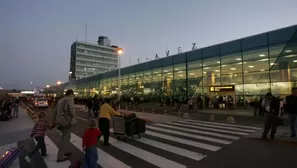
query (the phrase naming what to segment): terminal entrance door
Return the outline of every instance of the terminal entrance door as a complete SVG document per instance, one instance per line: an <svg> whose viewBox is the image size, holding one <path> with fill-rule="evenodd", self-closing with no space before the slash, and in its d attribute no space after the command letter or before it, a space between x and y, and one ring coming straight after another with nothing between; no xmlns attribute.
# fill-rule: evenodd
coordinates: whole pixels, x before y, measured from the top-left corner
<svg viewBox="0 0 297 168"><path fill-rule="evenodd" d="M210 86L209 89L209 95L212 101L213 100L216 98L217 98L218 102L220 95L223 99L223 101L225 103L219 102L217 104L213 103L213 107L218 108L225 108L229 107L229 105L233 107L236 101L235 85L224 85L222 86ZM230 99L229 97L231 97L233 101L230 102ZM229 102L232 104L227 103Z"/></svg>

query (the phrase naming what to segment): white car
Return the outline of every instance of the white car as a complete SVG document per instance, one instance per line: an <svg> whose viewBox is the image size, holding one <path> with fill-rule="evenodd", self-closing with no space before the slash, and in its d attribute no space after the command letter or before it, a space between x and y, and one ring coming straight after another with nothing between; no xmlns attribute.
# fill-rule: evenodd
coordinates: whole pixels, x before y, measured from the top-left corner
<svg viewBox="0 0 297 168"><path fill-rule="evenodd" d="M33 102L33 106L36 108L48 108L48 100L46 98L42 97L38 97L36 98L35 98Z"/></svg>

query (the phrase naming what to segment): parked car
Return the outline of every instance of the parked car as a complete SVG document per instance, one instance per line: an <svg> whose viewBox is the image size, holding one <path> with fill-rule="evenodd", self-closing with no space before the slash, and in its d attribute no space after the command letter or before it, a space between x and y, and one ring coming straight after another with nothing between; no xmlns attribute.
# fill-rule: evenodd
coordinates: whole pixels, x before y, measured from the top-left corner
<svg viewBox="0 0 297 168"><path fill-rule="evenodd" d="M48 108L48 100L44 97L36 97L33 102L33 106L36 108Z"/></svg>

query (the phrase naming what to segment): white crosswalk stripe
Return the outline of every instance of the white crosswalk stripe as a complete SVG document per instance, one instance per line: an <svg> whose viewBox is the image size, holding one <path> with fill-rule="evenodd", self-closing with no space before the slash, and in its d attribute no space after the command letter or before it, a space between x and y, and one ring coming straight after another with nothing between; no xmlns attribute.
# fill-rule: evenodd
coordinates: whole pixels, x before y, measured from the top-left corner
<svg viewBox="0 0 297 168"><path fill-rule="evenodd" d="M117 140L113 134L113 129L111 129L111 136L109 140L112 146L108 147L101 146L102 140L97 146L97 148L99 159L97 163L104 168L125 168L140 167L145 168L150 167L173 168L178 168L193 167L197 163L209 155L213 155L217 151L226 148L235 141L240 139L243 136L259 130L261 128L247 126L233 125L221 123L191 120L182 120L165 123L148 125L147 124L145 136L141 138L133 138L126 142L119 140ZM70 162L56 163L57 155L57 147L50 137L45 136L45 140L49 156L43 160L49 168L69 167ZM83 156L82 143L82 136L72 132L70 143L81 152Z"/></svg>
<svg viewBox="0 0 297 168"><path fill-rule="evenodd" d="M259 128L246 126L223 124L225 123L204 122L188 120L180 120L182 121L177 121L159 124L147 125L146 136L141 138L134 138L126 142L118 140L111 134L110 141L112 148L104 147L99 144L98 146L99 159L98 164L104 168L115 167L120 168L135 167L133 159L128 161L127 162L125 154L120 156L116 154L119 151L126 153L130 157L138 158L144 165L148 164L164 168L177 168L190 166L188 162L194 163L199 161L211 154L221 149L226 147L234 141L239 140L241 136L247 135L251 133L259 130ZM71 142L72 144L82 151L81 146L82 138L72 133ZM111 128L111 133L114 131Z"/></svg>

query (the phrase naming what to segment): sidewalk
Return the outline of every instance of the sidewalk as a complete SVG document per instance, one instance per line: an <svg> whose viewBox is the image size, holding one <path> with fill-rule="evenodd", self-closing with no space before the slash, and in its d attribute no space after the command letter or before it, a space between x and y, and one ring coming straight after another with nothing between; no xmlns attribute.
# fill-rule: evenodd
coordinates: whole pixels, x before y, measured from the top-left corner
<svg viewBox="0 0 297 168"><path fill-rule="evenodd" d="M20 107L19 112L19 116L18 118L14 118L8 121L0 121L0 148L0 155L4 154L9 148L18 146L18 142L21 141L25 140L30 134L32 130L34 124L33 122L28 116L25 111L22 107ZM19 168L20 166L19 159L17 159L10 168Z"/></svg>
<svg viewBox="0 0 297 168"><path fill-rule="evenodd" d="M297 146L297 138L293 138L289 137L290 135L290 128L286 126L279 126L276 133L275 138L276 142L291 144L292 145ZM254 133L247 136L246 137L246 138L253 139L260 139L262 135L263 130L259 130L261 131L258 131Z"/></svg>

